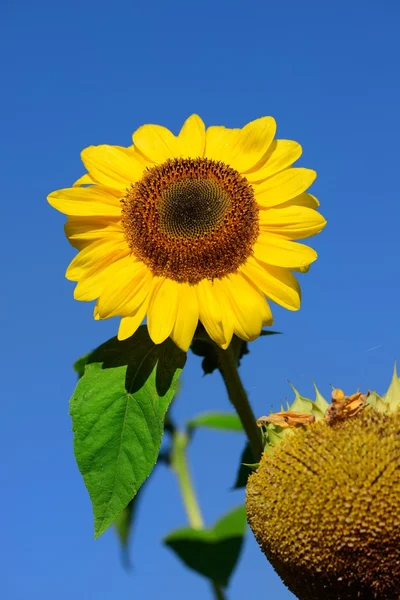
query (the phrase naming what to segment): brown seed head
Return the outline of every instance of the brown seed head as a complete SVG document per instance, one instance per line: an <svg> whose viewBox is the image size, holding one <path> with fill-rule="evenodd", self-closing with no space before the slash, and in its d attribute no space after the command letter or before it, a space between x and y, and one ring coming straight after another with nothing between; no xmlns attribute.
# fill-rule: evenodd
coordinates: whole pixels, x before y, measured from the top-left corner
<svg viewBox="0 0 400 600"><path fill-rule="evenodd" d="M302 428L297 428L277 446L264 453L257 471L249 479L246 498L248 521L261 548L284 582L299 600L400 600L400 411L390 414L382 414L368 407L351 418L331 423L322 420Z"/></svg>
<svg viewBox="0 0 400 600"><path fill-rule="evenodd" d="M179 282L196 283L203 279L220 278L237 270L250 256L259 231L258 218L258 206L255 200L252 186L236 171L223 163L207 159L198 158L194 159L173 159L146 171L142 179L129 188L123 201L123 224L127 241L134 255L146 264L154 275L164 276Z"/></svg>

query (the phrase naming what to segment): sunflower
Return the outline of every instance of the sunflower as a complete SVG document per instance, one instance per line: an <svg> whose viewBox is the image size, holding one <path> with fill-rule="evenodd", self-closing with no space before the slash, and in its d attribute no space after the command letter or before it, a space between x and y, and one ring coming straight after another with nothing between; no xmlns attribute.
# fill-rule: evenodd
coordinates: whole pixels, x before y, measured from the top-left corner
<svg viewBox="0 0 400 600"><path fill-rule="evenodd" d="M121 316L117 338L122 340L131 336L146 317L150 337L157 345L170 336L181 349L187 350L200 320L210 337L222 348L227 348L234 334L246 341L256 339L263 325L272 325L273 318L266 297L291 311L300 308L300 287L292 271L304 271L318 257L314 249L294 241L319 233L327 222L315 209L319 206L318 200L306 191L317 175L313 170L291 167L301 154L301 146L294 141L274 139L277 124L272 117L263 117L249 123L241 129L231 129L220 126L206 127L199 116L193 114L185 122L177 137L160 125L142 125L133 135L133 145L125 147L107 145L91 146L82 151L81 157L87 171L72 187L55 191L47 197L51 205L69 217L64 229L70 242L79 251L68 267L65 277L76 282L74 297L82 301L97 300L94 312L95 320Z"/></svg>

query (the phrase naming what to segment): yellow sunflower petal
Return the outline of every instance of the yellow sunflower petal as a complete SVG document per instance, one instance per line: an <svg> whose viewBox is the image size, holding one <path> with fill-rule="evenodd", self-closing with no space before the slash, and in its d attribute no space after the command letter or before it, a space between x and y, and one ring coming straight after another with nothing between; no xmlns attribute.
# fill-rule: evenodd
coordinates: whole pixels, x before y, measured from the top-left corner
<svg viewBox="0 0 400 600"><path fill-rule="evenodd" d="M153 278L151 273L144 263L135 260L132 256L128 256L125 261L121 261L118 269L113 270L112 277L108 277L107 283L102 291L97 303L98 311L100 318L108 318L114 316L131 316L149 295L152 289L152 282Z"/></svg>
<svg viewBox="0 0 400 600"><path fill-rule="evenodd" d="M129 255L118 258L111 263L108 256L104 256L100 261L96 262L93 266L86 270L79 280L74 290L74 299L82 301L91 301L99 298L110 281L114 281L115 276L127 261L133 261ZM96 307L96 312L97 318L101 318L99 311L97 302Z"/></svg>
<svg viewBox="0 0 400 600"><path fill-rule="evenodd" d="M123 229L119 218L103 217L70 217L64 226L64 231L71 245L76 248L81 249L93 241L108 236L123 236Z"/></svg>
<svg viewBox="0 0 400 600"><path fill-rule="evenodd" d="M307 266L296 268L293 269L293 271L301 273L307 273L309 271L310 267L310 265L307 265Z"/></svg>
<svg viewBox="0 0 400 600"><path fill-rule="evenodd" d="M120 322L118 333L118 340L122 341L130 337L134 334L145 318L148 306L148 297L137 309L131 316L127 317L123 317Z"/></svg>
<svg viewBox="0 0 400 600"><path fill-rule="evenodd" d="M279 208L283 208L291 206L301 206L312 209L317 209L320 205L320 203L316 197L309 193L303 193L283 203L279 204Z"/></svg>
<svg viewBox="0 0 400 600"><path fill-rule="evenodd" d="M236 318L235 323L235 333L242 339L249 341L256 339L259 335L263 325L271 325L273 321L272 313L267 302L257 289L252 285L240 273L231 275L224 279L224 284L231 306Z"/></svg>
<svg viewBox="0 0 400 600"><path fill-rule="evenodd" d="M224 127L218 126L209 127L206 132L206 145L205 156L208 158L222 161L242 173L252 168L262 157L267 151L274 137L276 129L276 125L275 120L271 117L263 117L249 123L241 129L228 129Z"/></svg>
<svg viewBox="0 0 400 600"><path fill-rule="evenodd" d="M302 154L302 149L301 145L294 141L288 140L274 140L267 152L257 165L254 166L245 176L248 181L252 183L261 181L291 166Z"/></svg>
<svg viewBox="0 0 400 600"><path fill-rule="evenodd" d="M282 236L271 233L265 233L261 232L253 248L254 256L259 260L268 264L280 267L289 268L294 268L303 267L310 264L316 260L317 256L316 251L308 246L283 238Z"/></svg>
<svg viewBox="0 0 400 600"><path fill-rule="evenodd" d="M78 187L61 189L51 193L47 198L48 202L59 211L65 214L73 216L121 216L121 204L114 196L99 186L92 186L86 188Z"/></svg>
<svg viewBox="0 0 400 600"><path fill-rule="evenodd" d="M230 305L229 299L226 292L224 281L219 279L214 279L214 292L219 303L220 303L222 315L222 324L225 342L225 343L220 345L223 349L227 348L231 342L234 333L234 329L235 317Z"/></svg>
<svg viewBox="0 0 400 600"><path fill-rule="evenodd" d="M255 286L266 296L278 304L289 310L298 310L300 307L301 293L299 284L293 274L287 269L269 266L260 263L251 256L240 270L249 280Z"/></svg>
<svg viewBox="0 0 400 600"><path fill-rule="evenodd" d="M127 255L130 251L125 241L118 238L109 240L105 239L97 240L86 247L77 254L71 262L66 271L66 278L73 281L78 281L86 274L87 270L91 268L98 263L105 261L107 264L111 264L120 258Z"/></svg>
<svg viewBox="0 0 400 600"><path fill-rule="evenodd" d="M206 134L205 157L210 159L227 162L226 158L227 156L228 148L233 140L238 137L239 128L229 129L223 126L211 126L206 129Z"/></svg>
<svg viewBox="0 0 400 600"><path fill-rule="evenodd" d="M225 349L229 344L233 333L233 326L231 327L232 332L229 336L229 329L224 318L224 309L222 299L218 294L220 290L216 279L212 282L206 279L199 282L196 288L199 305L199 314L200 320L204 326L209 336L219 345Z"/></svg>
<svg viewBox="0 0 400 600"><path fill-rule="evenodd" d="M176 321L171 334L172 339L178 347L187 352L192 341L199 319L199 307L195 287L186 283L184 283L179 285L179 295Z"/></svg>
<svg viewBox="0 0 400 600"><path fill-rule="evenodd" d="M73 187L78 187L89 184L94 184L96 183L90 175L91 174L86 173L73 183Z"/></svg>
<svg viewBox="0 0 400 600"><path fill-rule="evenodd" d="M107 187L123 192L132 184L140 180L143 174L143 164L137 158L132 150L120 146L102 145L97 146L90 146L82 151L81 156L83 162L93 179Z"/></svg>
<svg viewBox="0 0 400 600"><path fill-rule="evenodd" d="M81 153L87 172L70 188L49 194L49 203L69 216L65 231L72 245L81 250L67 269L66 277L78 282L73 295L80 300L97 300L94 312L95 320L120 315L119 339L131 336L147 315L149 333L154 343L162 343L169 335L178 346L187 351L200 318L211 338L223 348L228 346L234 333L246 340L257 338L263 324L271 324L272 316L266 297L292 310L299 309L300 289L292 270L304 272L317 257L315 250L294 241L317 234L325 225L325 219L315 211L319 204L316 198L307 192L316 175L314 171L290 167L301 154L301 145L289 140L274 140L276 125L273 117L262 117L237 130L211 126L206 132L203 120L192 114L185 122L178 136L158 125L144 125L133 134L133 146L125 147L103 145L87 148ZM259 234L246 263L238 268L238 257L225 246L222 237L214 235L215 261L211 258L209 268L202 261L202 239L208 236L209 215L199 225L199 237L195 245L186 226L181 229L189 235L181 250L165 242L159 257L145 235L139 239L135 236L137 218L122 219L122 199L135 201L128 193L150 168L162 187L184 176L186 163L176 160L163 180L164 168L157 167L168 159L187 157L200 158L193 166L200 179L211 165L203 158L221 161L243 175L252 187L259 209ZM157 237L152 215L146 210L138 221L151 238ZM158 197L151 186L151 178L145 179L143 194L156 207ZM239 190L237 212L249 198ZM233 221L229 225L232 235L240 239L240 232ZM225 185L226 172L213 174ZM170 256L167 266L162 262L165 248ZM246 240L255 235L250 222ZM180 223L173 222L171 229L180 231ZM176 283L183 278L190 277L191 283ZM193 269L193 259L198 256L198 269ZM161 266L163 277L153 276L152 269L159 274ZM226 260L217 262L227 252ZM224 271L216 271L222 264ZM151 270L142 261L152 265Z"/></svg>
<svg viewBox="0 0 400 600"><path fill-rule="evenodd" d="M175 158L181 156L179 139L167 128L159 125L153 125L149 124L142 126L134 132L132 137L135 146L140 152L151 160L156 163L161 163L165 161L169 158Z"/></svg>
<svg viewBox="0 0 400 600"><path fill-rule="evenodd" d="M133 145L129 147L129 151L130 150L134 153L136 161L137 160L142 166L144 171L146 168L150 168L154 165L153 161L152 161L139 151L140 150Z"/></svg>
<svg viewBox="0 0 400 600"><path fill-rule="evenodd" d="M262 232L271 232L292 239L302 239L319 233L326 225L326 221L322 215L315 210L301 206L291 206L289 207L272 209L260 211L259 216L259 220Z"/></svg>
<svg viewBox="0 0 400 600"><path fill-rule="evenodd" d="M100 315L99 317L97 306L97 302L94 308L93 315L93 316L95 320L100 320Z"/></svg>
<svg viewBox="0 0 400 600"><path fill-rule="evenodd" d="M194 158L199 157L203 157L205 144L205 125L201 118L197 115L193 113L185 122L179 134L178 138L180 146L181 157L190 157Z"/></svg>
<svg viewBox="0 0 400 600"><path fill-rule="evenodd" d="M257 202L261 208L268 208L285 202L301 194L312 184L316 177L315 171L303 168L289 168L269 178L255 188L255 194Z"/></svg>
<svg viewBox="0 0 400 600"><path fill-rule="evenodd" d="M170 279L164 278L154 278L154 285L148 309L147 324L150 337L155 344L161 343L169 337L175 324L178 308L179 290L180 284Z"/></svg>

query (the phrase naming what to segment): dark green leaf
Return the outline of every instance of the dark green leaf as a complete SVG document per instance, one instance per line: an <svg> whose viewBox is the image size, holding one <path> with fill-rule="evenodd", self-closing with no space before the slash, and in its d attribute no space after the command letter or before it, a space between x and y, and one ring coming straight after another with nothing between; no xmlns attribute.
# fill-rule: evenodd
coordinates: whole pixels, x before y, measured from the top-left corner
<svg viewBox="0 0 400 600"><path fill-rule="evenodd" d="M148 480L148 478L139 489L136 495L119 515L114 523L115 528L121 545L122 555L122 560L126 568L131 568L131 562L129 552L129 545L132 532L138 509L139 499L142 496L143 490ZM157 466L163 463L164 464L169 465L170 462L169 449L164 450L162 449L159 454L157 459L157 463L154 468L149 477L153 477Z"/></svg>
<svg viewBox="0 0 400 600"><path fill-rule="evenodd" d="M71 400L70 411L73 423L75 456L92 501L95 521L95 537L101 535L114 521L133 498L154 467L161 444L165 415L175 391L177 379L184 365L186 357L170 339L157 346L149 338L146 327L141 327L134 336L121 343L114 337L89 355L83 376L79 381Z"/></svg>
<svg viewBox="0 0 400 600"><path fill-rule="evenodd" d="M128 547L138 504L138 499L143 488L143 485L138 491L136 495L120 513L114 523L115 528L121 545L123 562L127 568L131 566Z"/></svg>
<svg viewBox="0 0 400 600"><path fill-rule="evenodd" d="M193 341L191 347L193 353L198 356L203 357L202 366L205 375L213 373L218 367L218 354L216 345L207 335L203 328L199 328L197 335ZM240 366L241 360L243 357L249 353L248 343L234 335L230 346L233 350L237 360L237 365ZM262 330L259 336L275 335L281 332L266 330Z"/></svg>
<svg viewBox="0 0 400 600"><path fill-rule="evenodd" d="M79 379L83 376L85 368L86 365L91 354L92 353L89 353L85 355L76 360L73 366L74 371L77 373Z"/></svg>
<svg viewBox="0 0 400 600"><path fill-rule="evenodd" d="M239 417L236 413L227 413L220 412L216 413L204 413L197 416L190 420L187 425L190 430L197 427L202 427L214 429L223 430L242 432L243 431L243 427Z"/></svg>
<svg viewBox="0 0 400 600"><path fill-rule="evenodd" d="M281 335L281 332L269 330L262 330L260 333L260 337L262 337L272 335Z"/></svg>
<svg viewBox="0 0 400 600"><path fill-rule="evenodd" d="M254 457L251 449L249 444L247 443L244 449L241 457L240 464L234 486L234 490L235 489L241 488L246 486L248 477L251 473L253 469L249 465L254 465Z"/></svg>
<svg viewBox="0 0 400 600"><path fill-rule="evenodd" d="M179 557L187 566L222 586L227 586L235 567L241 551L246 525L245 507L240 506L227 514L217 522L213 528L201 530L189 528L180 529L168 535L164 541Z"/></svg>
<svg viewBox="0 0 400 600"><path fill-rule="evenodd" d="M191 345L191 349L194 354L198 356L203 357L202 366L204 373L204 375L211 374L214 370L218 368L218 362L216 349L214 345L211 341L205 341L202 339L194 339Z"/></svg>
<svg viewBox="0 0 400 600"><path fill-rule="evenodd" d="M134 517L137 506L137 504L140 494L143 489L143 485L136 495L123 510L118 516L114 523L122 548L126 550L128 544Z"/></svg>

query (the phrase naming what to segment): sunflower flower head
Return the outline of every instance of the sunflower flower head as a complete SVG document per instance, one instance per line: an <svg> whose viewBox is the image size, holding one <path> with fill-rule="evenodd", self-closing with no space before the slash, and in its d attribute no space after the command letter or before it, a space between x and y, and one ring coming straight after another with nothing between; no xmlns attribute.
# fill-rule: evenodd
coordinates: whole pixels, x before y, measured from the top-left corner
<svg viewBox="0 0 400 600"><path fill-rule="evenodd" d="M267 298L290 310L297 310L300 305L300 288L292 271L305 271L318 255L313 249L296 241L320 232L327 222L317 211L319 204L316 198L306 191L315 179L315 171L291 167L301 154L301 146L293 141L274 139L276 128L274 118L264 117L249 123L241 129L230 129L220 126L205 127L199 116L193 114L185 122L178 136L159 125L143 125L133 135L133 145L126 147L105 145L86 147L81 156L87 171L72 187L55 191L48 196L49 204L68 216L65 230L70 243L79 250L66 271L67 278L77 282L74 295L77 300L96 301L94 315L97 320L120 315L119 340L130 337L146 317L150 337L157 345L170 336L183 351L188 349L199 321L203 324L209 336L222 348L227 348L234 334L246 341L255 340L263 326L272 324L272 315Z"/></svg>
<svg viewBox="0 0 400 600"><path fill-rule="evenodd" d="M361 599L399 600L400 576L400 380L395 369L389 390L381 397L374 393L346 395L340 390L333 390L331 404L327 403L317 391L316 402L302 397L296 392L295 402L288 409L259 419L258 424L265 429L266 446L257 471L250 476L247 484L246 499L248 522L262 550L286 585L299 600L346 600Z"/></svg>

